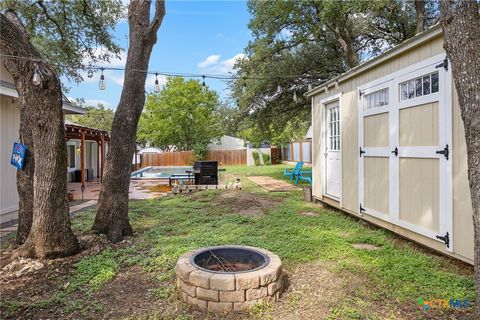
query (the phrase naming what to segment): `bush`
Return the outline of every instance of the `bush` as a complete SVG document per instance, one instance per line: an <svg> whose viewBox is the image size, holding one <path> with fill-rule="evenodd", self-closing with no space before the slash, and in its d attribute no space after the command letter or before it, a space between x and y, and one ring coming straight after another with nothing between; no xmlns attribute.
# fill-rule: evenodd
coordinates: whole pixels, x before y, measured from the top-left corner
<svg viewBox="0 0 480 320"><path fill-rule="evenodd" d="M192 164L196 162L196 161L200 161L205 160L206 157L208 152L208 144L204 143L195 143L193 146L192 154L193 156L192 160Z"/></svg>
<svg viewBox="0 0 480 320"><path fill-rule="evenodd" d="M254 150L253 152L252 150L252 156L254 160L255 166L259 166L260 164L260 159L259 152Z"/></svg>
<svg viewBox="0 0 480 320"><path fill-rule="evenodd" d="M267 153L262 153L262 156L264 165L269 165L267 166L271 165L271 158L269 154Z"/></svg>

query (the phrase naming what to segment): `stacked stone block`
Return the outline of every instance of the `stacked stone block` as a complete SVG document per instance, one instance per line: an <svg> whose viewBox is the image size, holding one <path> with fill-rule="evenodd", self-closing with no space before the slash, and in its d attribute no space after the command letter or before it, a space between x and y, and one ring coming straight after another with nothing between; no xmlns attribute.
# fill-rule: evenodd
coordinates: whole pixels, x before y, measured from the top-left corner
<svg viewBox="0 0 480 320"><path fill-rule="evenodd" d="M282 264L280 258L276 255L266 250L250 247L243 247L260 251L268 256L270 261L265 267L258 270L233 273L222 273L205 271L191 264L190 257L195 254L195 251L189 252L181 256L178 261L176 266L177 284L181 299L185 302L201 309L206 309L213 312L222 312L245 311L256 304L266 300L269 301L276 301L280 296L283 290Z"/></svg>

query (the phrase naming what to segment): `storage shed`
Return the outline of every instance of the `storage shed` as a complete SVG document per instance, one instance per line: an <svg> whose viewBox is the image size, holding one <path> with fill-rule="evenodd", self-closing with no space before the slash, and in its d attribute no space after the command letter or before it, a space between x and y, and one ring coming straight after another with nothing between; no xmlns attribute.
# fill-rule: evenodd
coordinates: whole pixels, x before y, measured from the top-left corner
<svg viewBox="0 0 480 320"><path fill-rule="evenodd" d="M429 247L467 262L473 263L473 215L467 173L467 157L463 124L451 72L451 68L443 48L442 28L435 26L380 55L306 93L312 99L313 153L313 195L317 199Z"/></svg>

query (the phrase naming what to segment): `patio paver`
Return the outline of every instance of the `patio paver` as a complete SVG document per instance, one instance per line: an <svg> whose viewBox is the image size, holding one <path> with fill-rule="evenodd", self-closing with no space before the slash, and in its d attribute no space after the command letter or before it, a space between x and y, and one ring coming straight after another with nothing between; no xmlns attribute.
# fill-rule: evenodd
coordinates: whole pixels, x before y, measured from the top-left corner
<svg viewBox="0 0 480 320"><path fill-rule="evenodd" d="M248 177L248 179L254 182L264 189L270 192L280 192L300 190L301 189L297 187L284 181L278 180L271 177L265 176L250 176L252 177Z"/></svg>

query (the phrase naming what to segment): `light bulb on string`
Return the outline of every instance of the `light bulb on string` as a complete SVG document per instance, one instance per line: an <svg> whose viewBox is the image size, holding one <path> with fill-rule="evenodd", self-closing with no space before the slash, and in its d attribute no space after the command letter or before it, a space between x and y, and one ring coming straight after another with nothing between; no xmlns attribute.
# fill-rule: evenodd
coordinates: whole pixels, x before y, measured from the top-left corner
<svg viewBox="0 0 480 320"><path fill-rule="evenodd" d="M154 92L159 93L160 91L160 87L158 79L158 74L156 71L155 76L156 78L155 79Z"/></svg>
<svg viewBox="0 0 480 320"><path fill-rule="evenodd" d="M296 102L298 101L297 94L296 95L296 90L294 90L293 95L293 101Z"/></svg>
<svg viewBox="0 0 480 320"><path fill-rule="evenodd" d="M202 80L203 78L202 83L202 87L203 91L206 91L206 88L205 77L206 79L205 75L202 75Z"/></svg>
<svg viewBox="0 0 480 320"><path fill-rule="evenodd" d="M245 94L246 92L246 82L244 77L243 79L242 94Z"/></svg>
<svg viewBox="0 0 480 320"><path fill-rule="evenodd" d="M104 74L103 75L104 68L102 68L104 67L100 68L101 72L102 72L100 77L99 88L101 90L105 90L106 88Z"/></svg>
<svg viewBox="0 0 480 320"><path fill-rule="evenodd" d="M311 91L312 89L312 84L308 84L308 91Z"/></svg>
<svg viewBox="0 0 480 320"><path fill-rule="evenodd" d="M281 87L279 84L277 87L277 92L278 94L281 93L282 88Z"/></svg>

